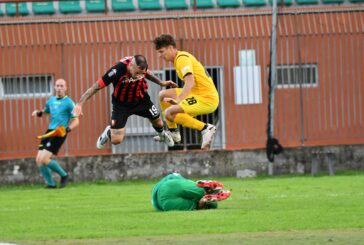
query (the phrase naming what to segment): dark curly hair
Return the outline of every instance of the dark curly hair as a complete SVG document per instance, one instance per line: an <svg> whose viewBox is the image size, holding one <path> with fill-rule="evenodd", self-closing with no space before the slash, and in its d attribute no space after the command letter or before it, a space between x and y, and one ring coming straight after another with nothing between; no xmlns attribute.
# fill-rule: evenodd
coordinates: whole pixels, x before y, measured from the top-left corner
<svg viewBox="0 0 364 245"><path fill-rule="evenodd" d="M176 43L173 36L169 34L163 34L158 37L157 37L153 40L154 46L155 44L155 49L157 50L161 48L166 47L170 45L173 45L171 46L176 47Z"/></svg>

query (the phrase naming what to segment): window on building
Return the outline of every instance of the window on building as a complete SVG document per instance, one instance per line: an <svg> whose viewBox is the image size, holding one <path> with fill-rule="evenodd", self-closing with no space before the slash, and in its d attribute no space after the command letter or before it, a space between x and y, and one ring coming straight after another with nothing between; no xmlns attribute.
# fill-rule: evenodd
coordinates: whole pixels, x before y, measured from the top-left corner
<svg viewBox="0 0 364 245"><path fill-rule="evenodd" d="M35 97L43 97L52 95L53 85L52 87L53 79L53 75L29 75L27 76L6 76L0 77L0 98L12 98Z"/></svg>
<svg viewBox="0 0 364 245"><path fill-rule="evenodd" d="M318 85L318 71L317 64L304 64L300 65L277 65L277 88L297 88L301 86L308 87L313 87Z"/></svg>

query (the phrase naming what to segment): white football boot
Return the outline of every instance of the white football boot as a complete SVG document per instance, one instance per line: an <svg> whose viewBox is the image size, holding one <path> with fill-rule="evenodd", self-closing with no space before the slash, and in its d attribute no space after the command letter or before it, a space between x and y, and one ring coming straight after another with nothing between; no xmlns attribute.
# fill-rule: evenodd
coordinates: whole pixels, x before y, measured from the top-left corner
<svg viewBox="0 0 364 245"><path fill-rule="evenodd" d="M109 129L110 131L110 125L108 125L99 137L97 141L96 145L98 149L102 149L104 148L106 143L110 140L108 134Z"/></svg>
<svg viewBox="0 0 364 245"><path fill-rule="evenodd" d="M175 144L176 143L180 143L181 141L181 135L179 131L178 130L176 131L167 131L172 138ZM154 139L156 141L164 141L162 140L161 140L160 136L155 136Z"/></svg>
<svg viewBox="0 0 364 245"><path fill-rule="evenodd" d="M158 137L160 139L157 141L162 141L169 147L173 147L174 145L174 141L171 135L170 136L170 132L168 131L163 130L160 134L159 132L157 137L156 135L154 138Z"/></svg>
<svg viewBox="0 0 364 245"><path fill-rule="evenodd" d="M201 149L209 149L211 142L212 144L213 137L216 132L216 128L215 126L211 124L207 124L207 128L202 131L202 142Z"/></svg>

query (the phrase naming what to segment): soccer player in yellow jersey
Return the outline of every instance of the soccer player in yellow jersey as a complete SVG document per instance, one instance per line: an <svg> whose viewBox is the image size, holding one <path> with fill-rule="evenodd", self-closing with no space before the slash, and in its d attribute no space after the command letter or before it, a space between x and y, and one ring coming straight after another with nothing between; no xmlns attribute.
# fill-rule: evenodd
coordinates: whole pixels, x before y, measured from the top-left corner
<svg viewBox="0 0 364 245"><path fill-rule="evenodd" d="M219 96L212 79L204 67L194 56L187 52L178 50L173 36L168 34L164 34L155 38L153 42L160 57L169 62L173 63L178 76L184 83L183 88L175 88L163 90L159 93L161 107L165 117L167 125L175 142L181 141L181 136L177 129L177 124L190 128L198 130L202 133L202 149L208 149L212 141L216 130L216 126L197 120L195 117L199 115L208 114L213 112L217 109L219 102Z"/></svg>

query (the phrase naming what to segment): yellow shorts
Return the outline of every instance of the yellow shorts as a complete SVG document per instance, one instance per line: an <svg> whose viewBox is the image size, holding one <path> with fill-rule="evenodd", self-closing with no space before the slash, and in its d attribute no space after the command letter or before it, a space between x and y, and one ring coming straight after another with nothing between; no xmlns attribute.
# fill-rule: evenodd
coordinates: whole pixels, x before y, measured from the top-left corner
<svg viewBox="0 0 364 245"><path fill-rule="evenodd" d="M208 98L202 95L198 95L193 93L189 93L184 100L182 100L179 104L184 111L186 113L194 117L200 115L208 114L214 112L217 108L219 104L219 100L218 97L214 98ZM181 93L182 89L183 88L175 88L177 96Z"/></svg>

